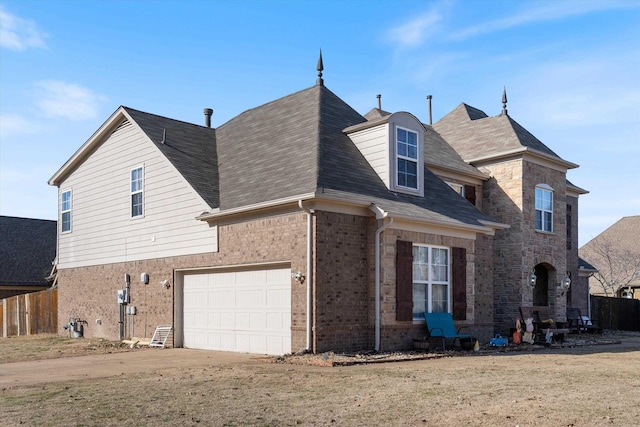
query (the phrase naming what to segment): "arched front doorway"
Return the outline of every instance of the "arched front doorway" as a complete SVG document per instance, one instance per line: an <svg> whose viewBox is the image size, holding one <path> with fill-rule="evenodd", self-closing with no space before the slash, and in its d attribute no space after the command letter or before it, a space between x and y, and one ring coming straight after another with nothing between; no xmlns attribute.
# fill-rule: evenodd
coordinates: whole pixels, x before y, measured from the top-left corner
<svg viewBox="0 0 640 427"><path fill-rule="evenodd" d="M534 273L536 277L536 283L533 289L533 306L548 306L549 302L549 294L548 290L549 276L547 269L541 264L535 265Z"/></svg>
<svg viewBox="0 0 640 427"><path fill-rule="evenodd" d="M553 267L547 264L542 263L534 266L534 273L536 277L535 285L533 288L533 306L542 307L546 307L550 305L550 288L549 284L554 280L556 271Z"/></svg>

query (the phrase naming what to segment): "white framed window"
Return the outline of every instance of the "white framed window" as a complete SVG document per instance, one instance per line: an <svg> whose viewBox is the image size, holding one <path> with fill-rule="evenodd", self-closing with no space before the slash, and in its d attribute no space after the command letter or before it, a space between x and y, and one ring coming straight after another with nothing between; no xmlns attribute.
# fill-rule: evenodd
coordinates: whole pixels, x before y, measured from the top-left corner
<svg viewBox="0 0 640 427"><path fill-rule="evenodd" d="M396 127L396 185L400 187L414 190L418 190L418 165L418 133L400 127Z"/></svg>
<svg viewBox="0 0 640 427"><path fill-rule="evenodd" d="M538 230L548 232L553 232L553 189L549 186L545 184L536 186L535 191L535 229Z"/></svg>
<svg viewBox="0 0 640 427"><path fill-rule="evenodd" d="M136 218L144 216L144 166L140 166L131 170L130 175L130 196L131 218Z"/></svg>
<svg viewBox="0 0 640 427"><path fill-rule="evenodd" d="M71 232L72 220L72 190L66 190L61 193L60 208L61 233L66 233Z"/></svg>
<svg viewBox="0 0 640 427"><path fill-rule="evenodd" d="M416 320L423 320L425 312L451 312L450 289L450 249L446 247L442 247L423 245L413 245L413 318Z"/></svg>

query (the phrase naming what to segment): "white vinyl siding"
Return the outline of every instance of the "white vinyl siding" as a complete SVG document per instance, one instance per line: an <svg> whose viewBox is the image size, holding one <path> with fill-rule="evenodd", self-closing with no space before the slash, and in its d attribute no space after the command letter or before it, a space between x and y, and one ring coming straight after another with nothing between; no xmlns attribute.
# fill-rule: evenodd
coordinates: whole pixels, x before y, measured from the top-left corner
<svg viewBox="0 0 640 427"><path fill-rule="evenodd" d="M61 232L66 233L71 232L72 220L72 190L66 190L61 193L60 210Z"/></svg>
<svg viewBox="0 0 640 427"><path fill-rule="evenodd" d="M446 183L455 191L463 197L465 196L465 189L464 185L456 183L448 182Z"/></svg>
<svg viewBox="0 0 640 427"><path fill-rule="evenodd" d="M127 123L122 125L101 144L64 182L61 187L73 187L73 233L60 234L58 256L60 268L65 268L211 252L217 251L217 227L194 219L209 208L206 204L150 140L132 124ZM131 222L130 187L130 170L144 164L144 218Z"/></svg>
<svg viewBox="0 0 640 427"><path fill-rule="evenodd" d="M389 150L388 145L389 138L388 133L388 126L386 123L381 125L350 134L349 136L359 150L377 174L385 183L387 187L391 187L389 161L388 154Z"/></svg>

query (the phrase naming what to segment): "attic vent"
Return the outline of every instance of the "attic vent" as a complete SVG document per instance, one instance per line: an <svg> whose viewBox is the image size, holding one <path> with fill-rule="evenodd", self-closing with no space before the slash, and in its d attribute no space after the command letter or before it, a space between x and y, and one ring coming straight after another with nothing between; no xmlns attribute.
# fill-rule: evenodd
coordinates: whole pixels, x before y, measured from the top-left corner
<svg viewBox="0 0 640 427"><path fill-rule="evenodd" d="M130 121L125 119L113 132L112 134L114 134L131 126L132 124Z"/></svg>

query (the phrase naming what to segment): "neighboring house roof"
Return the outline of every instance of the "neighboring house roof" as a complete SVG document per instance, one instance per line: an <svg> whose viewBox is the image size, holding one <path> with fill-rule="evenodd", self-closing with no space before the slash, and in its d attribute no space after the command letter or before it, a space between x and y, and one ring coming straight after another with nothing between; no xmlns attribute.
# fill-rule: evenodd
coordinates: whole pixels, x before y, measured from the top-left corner
<svg viewBox="0 0 640 427"><path fill-rule="evenodd" d="M52 272L52 263L56 257L57 221L4 216L0 216L0 285L27 286L49 286L46 277Z"/></svg>
<svg viewBox="0 0 640 427"><path fill-rule="evenodd" d="M620 256L623 260L617 265L620 270L618 273L614 273L614 276L621 271L626 271L634 276L631 283L632 286L640 286L640 215L634 216L624 217L582 246L579 250L580 257L597 266L601 271L605 270L603 274L609 274L606 269L616 265L615 259L612 261L602 258L605 256ZM603 255L603 251L608 253Z"/></svg>
<svg viewBox="0 0 640 427"><path fill-rule="evenodd" d="M624 217L612 225L580 248L580 250L588 250L593 244L595 239L606 239L610 242L615 243L617 249L635 251L640 251L640 215L632 216Z"/></svg>
<svg viewBox="0 0 640 427"><path fill-rule="evenodd" d="M502 157L516 153L528 152L539 155L556 161L568 168L574 168L578 166L562 159L554 152L509 116L505 113L492 117L487 116L484 112L466 104L462 103L432 126L455 149L466 162L473 163L485 160Z"/></svg>

